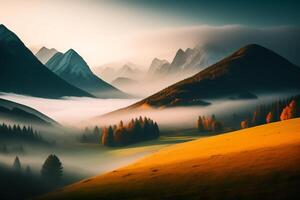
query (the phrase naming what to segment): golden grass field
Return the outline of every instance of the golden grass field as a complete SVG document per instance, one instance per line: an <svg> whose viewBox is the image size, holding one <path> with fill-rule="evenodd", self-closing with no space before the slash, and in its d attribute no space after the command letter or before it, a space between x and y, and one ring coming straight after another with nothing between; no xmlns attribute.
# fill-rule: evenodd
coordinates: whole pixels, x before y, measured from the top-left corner
<svg viewBox="0 0 300 200"><path fill-rule="evenodd" d="M131 199L300 199L300 118L294 119L246 129L174 145L165 148L133 164L106 174L90 178L66 187L41 197L39 199L114 199L118 200Z"/></svg>

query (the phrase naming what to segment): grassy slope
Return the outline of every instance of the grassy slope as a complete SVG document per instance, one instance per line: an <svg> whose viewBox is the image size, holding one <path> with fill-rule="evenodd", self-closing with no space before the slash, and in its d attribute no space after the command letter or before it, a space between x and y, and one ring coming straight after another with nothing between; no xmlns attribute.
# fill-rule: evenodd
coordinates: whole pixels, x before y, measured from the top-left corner
<svg viewBox="0 0 300 200"><path fill-rule="evenodd" d="M300 184L300 118L238 131L226 134L179 144L168 147L127 167L99 176L84 180L43 197L47 199L183 199L252 199L285 199L300 196L300 192L298 188Z"/></svg>

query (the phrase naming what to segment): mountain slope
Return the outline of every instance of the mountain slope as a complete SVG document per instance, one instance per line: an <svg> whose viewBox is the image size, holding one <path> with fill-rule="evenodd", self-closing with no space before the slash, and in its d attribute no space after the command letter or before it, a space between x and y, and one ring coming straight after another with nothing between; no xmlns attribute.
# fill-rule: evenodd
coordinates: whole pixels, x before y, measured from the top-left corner
<svg viewBox="0 0 300 200"><path fill-rule="evenodd" d="M124 77L120 77L116 78L113 82L112 80L111 84L117 87L121 87L119 88L126 86L132 86L139 83L137 82L139 81L136 81L132 79Z"/></svg>
<svg viewBox="0 0 300 200"><path fill-rule="evenodd" d="M5 121L20 124L27 124L34 125L32 124L43 125L59 125L57 122L47 116L36 110L27 106L3 99L0 98L0 118L1 122Z"/></svg>
<svg viewBox="0 0 300 200"><path fill-rule="evenodd" d="M167 147L133 164L106 174L87 179L66 187L42 197L40 199L94 199L297 199L300 195L298 188L300 181L300 158L299 154L300 140L300 120L299 118L246 129L225 134L201 139Z"/></svg>
<svg viewBox="0 0 300 200"><path fill-rule="evenodd" d="M7 29L4 25L0 25L0 91L5 92L9 92L29 95L47 98L57 98L65 96L92 96L86 92L79 89L71 85L60 78L44 66L32 53L22 42L14 33Z"/></svg>
<svg viewBox="0 0 300 200"><path fill-rule="evenodd" d="M45 47L42 47L35 55L41 63L45 64L49 59L57 53L59 52L57 50L53 48L49 49Z"/></svg>
<svg viewBox="0 0 300 200"><path fill-rule="evenodd" d="M83 59L77 52L71 49L63 54L59 52L54 55L46 64L47 69L48 68L67 82L91 93L98 97L109 98L120 98L129 96L99 78L92 72L87 64Z"/></svg>
<svg viewBox="0 0 300 200"><path fill-rule="evenodd" d="M199 103L203 103L203 99L228 98L235 98L239 99L248 98L255 98L256 93L264 92L269 93L277 91L285 91L297 89L300 89L300 68L291 63L287 60L279 55L261 46L253 44L244 47L222 60L193 76L168 87L161 91L129 107L130 108L136 108L146 104L152 107L181 106L197 105Z"/></svg>

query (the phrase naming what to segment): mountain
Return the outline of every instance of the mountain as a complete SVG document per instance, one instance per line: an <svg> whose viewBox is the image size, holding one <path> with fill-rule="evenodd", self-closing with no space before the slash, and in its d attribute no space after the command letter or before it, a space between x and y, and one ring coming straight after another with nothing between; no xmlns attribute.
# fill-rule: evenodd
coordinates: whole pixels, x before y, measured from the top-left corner
<svg viewBox="0 0 300 200"><path fill-rule="evenodd" d="M41 63L45 64L49 59L57 53L59 52L57 50L53 48L49 49L45 47L42 47L35 55Z"/></svg>
<svg viewBox="0 0 300 200"><path fill-rule="evenodd" d="M123 98L129 96L99 78L92 72L87 64L81 56L74 50L70 48L65 54L58 52L45 64L47 68L69 83L98 97L105 98Z"/></svg>
<svg viewBox="0 0 300 200"><path fill-rule="evenodd" d="M111 82L118 78L119 77L123 77L132 79L136 79L136 77L145 75L144 74L144 71L140 70L140 66L137 66L136 64L129 62L125 64L118 63L114 63L103 66L98 67L95 69L95 73L106 80ZM122 67L117 67L120 66Z"/></svg>
<svg viewBox="0 0 300 200"><path fill-rule="evenodd" d="M47 116L36 110L27 106L10 101L3 99L0 98L0 121L3 122L8 122L16 124L20 124L39 125L52 125L56 126L59 125L57 122Z"/></svg>
<svg viewBox="0 0 300 200"><path fill-rule="evenodd" d="M132 164L101 175L89 178L50 193L38 198L51 200L68 199L116 199L128 200L133 199L142 199L146 200L155 199L247 199L299 199L300 169L300 158L299 154L300 138L300 119L298 118L245 129L220 135L200 139L170 146L154 153Z"/></svg>
<svg viewBox="0 0 300 200"><path fill-rule="evenodd" d="M136 108L145 105L153 107L168 107L179 106L202 105L204 99L229 98L240 99L255 98L257 93L268 93L293 90L300 90L300 68L274 52L261 46L255 44L251 44L240 49L231 55L193 76L168 87L157 93L129 107L130 108Z"/></svg>
<svg viewBox="0 0 300 200"><path fill-rule="evenodd" d="M132 86L139 83L137 82L139 81L136 81L132 79L124 77L120 77L116 78L113 82L112 80L111 84L117 87L121 88L125 86Z"/></svg>
<svg viewBox="0 0 300 200"><path fill-rule="evenodd" d="M121 77L124 77L133 78L138 75L142 73L141 70L138 69L139 67L132 63L127 63L121 67L118 71L118 75Z"/></svg>
<svg viewBox="0 0 300 200"><path fill-rule="evenodd" d="M156 58L151 62L151 64L149 68L148 72L150 75L153 74L159 74L164 73L164 69L170 65L170 64L167 60L163 60Z"/></svg>
<svg viewBox="0 0 300 200"><path fill-rule="evenodd" d="M71 85L59 77L44 66L32 53L14 33L7 29L4 25L0 25L0 91L36 96L46 98L59 98L65 96L86 96L91 97L92 95Z"/></svg>
<svg viewBox="0 0 300 200"><path fill-rule="evenodd" d="M154 59L151 64L148 71L157 74L172 76L182 76L195 74L203 69L216 62L222 58L226 55L226 51L208 44L203 46L198 46L192 49L188 47L185 51L181 49L178 50L174 58L170 64L164 60ZM159 67L154 67L155 65L159 65Z"/></svg>

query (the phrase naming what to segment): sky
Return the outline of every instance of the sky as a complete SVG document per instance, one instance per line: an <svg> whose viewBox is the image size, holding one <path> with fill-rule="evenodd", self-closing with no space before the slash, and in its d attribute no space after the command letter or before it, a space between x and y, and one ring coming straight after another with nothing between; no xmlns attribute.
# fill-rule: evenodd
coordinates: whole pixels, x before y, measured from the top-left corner
<svg viewBox="0 0 300 200"><path fill-rule="evenodd" d="M261 41L263 36L268 39L262 31L276 29L278 37L282 39L288 38L292 35L297 35L300 22L299 2L288 0L284 1L270 0L235 1L231 0L223 1L214 1L166 0L162 1L156 0L63 0L0 0L0 22L17 34L26 45L35 52L43 46L64 52L71 48L75 49L87 62L93 68L110 62L130 61L147 67L154 57L164 58L170 61L179 48L193 47L213 33L217 32L221 34L226 29L236 33L236 27L254 32L253 38L259 37ZM290 46L295 46L293 52L299 50L292 40ZM281 49L276 44L274 48ZM266 45L273 42L267 41ZM275 42L279 38L273 38Z"/></svg>

